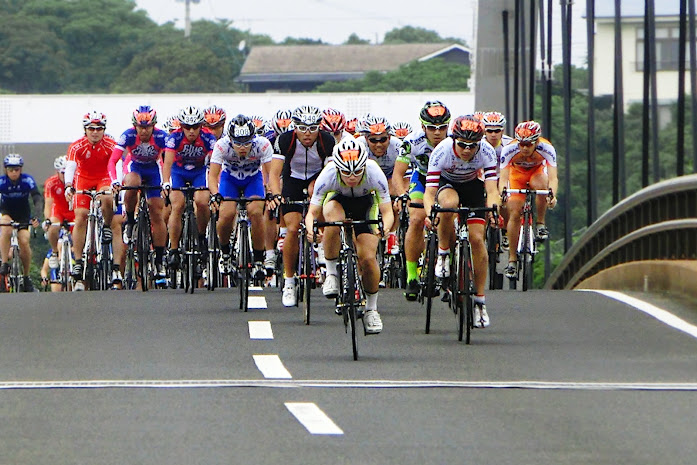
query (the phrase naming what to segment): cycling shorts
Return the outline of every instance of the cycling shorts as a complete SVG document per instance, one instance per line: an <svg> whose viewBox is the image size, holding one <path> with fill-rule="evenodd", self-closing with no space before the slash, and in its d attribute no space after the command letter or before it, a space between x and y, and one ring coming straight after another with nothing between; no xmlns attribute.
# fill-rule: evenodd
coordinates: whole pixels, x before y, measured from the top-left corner
<svg viewBox="0 0 697 465"><path fill-rule="evenodd" d="M453 189L457 192L459 199L459 204L462 206L472 208L486 207L484 182L478 179L475 179L467 182L457 183L445 179L441 176L439 184L439 188L446 186ZM485 212L477 212L471 214L467 220L468 224L474 223L485 224Z"/></svg>
<svg viewBox="0 0 697 465"><path fill-rule="evenodd" d="M409 192L409 196L411 200L423 200L425 189L426 180L426 176L418 172L418 170L414 170L411 177L410 181Z"/></svg>
<svg viewBox="0 0 697 465"><path fill-rule="evenodd" d="M207 174L205 166L191 170L187 170L174 165L173 164L171 174L171 186L174 188L181 188L185 186L188 181L192 187L207 187Z"/></svg>
<svg viewBox="0 0 697 465"><path fill-rule="evenodd" d="M63 223L63 221L74 222L75 220L75 211L59 207L54 203L51 209L51 218L56 220L55 222Z"/></svg>
<svg viewBox="0 0 697 465"><path fill-rule="evenodd" d="M528 184L533 177L546 173L545 165L541 163L538 167L534 167L530 169L526 169L516 168L515 166L511 166L509 172L509 188L514 189L525 189L529 187ZM520 199L525 199L525 194L512 194L510 195Z"/></svg>
<svg viewBox="0 0 697 465"><path fill-rule="evenodd" d="M95 189L99 191L102 190L110 190L111 184L111 180L108 175L101 178L91 178L79 175L75 175L73 187L77 190L86 190ZM89 209L90 205L90 196L82 194L74 196L74 209L82 208L85 209Z"/></svg>
<svg viewBox="0 0 697 465"><path fill-rule="evenodd" d="M344 208L345 217L358 220L373 220L378 218L378 206L377 197L371 194L359 197L348 197L336 192L330 192L325 198L324 205L331 201L337 201ZM377 229L377 225L371 225L361 224L354 227L355 236L366 233L371 234Z"/></svg>
<svg viewBox="0 0 697 465"><path fill-rule="evenodd" d="M146 192L147 199L149 199L160 196L161 192L162 176L160 166L156 163L139 163L132 161L126 166L126 172L138 174L140 176L142 185L153 186L157 186L157 188L149 189Z"/></svg>
<svg viewBox="0 0 697 465"><path fill-rule="evenodd" d="M242 195L247 198L256 197L265 198L265 191L262 172L257 173L244 179L239 179L234 177L225 171L221 171L219 191L223 198L238 198Z"/></svg>
<svg viewBox="0 0 697 465"><path fill-rule="evenodd" d="M30 213L28 210L22 211L21 209L17 209L4 207L0 211L0 223L9 223L11 218L11 221L19 223L28 224L30 221ZM28 229L28 225L18 229Z"/></svg>
<svg viewBox="0 0 697 465"><path fill-rule="evenodd" d="M309 189L310 184L319 176L318 172L316 175L306 180L297 179L290 176L283 178L282 195L284 199L288 198L293 201L301 201L306 199L306 197L302 190ZM290 205L282 204L282 211L284 215L291 212L302 213L302 205Z"/></svg>

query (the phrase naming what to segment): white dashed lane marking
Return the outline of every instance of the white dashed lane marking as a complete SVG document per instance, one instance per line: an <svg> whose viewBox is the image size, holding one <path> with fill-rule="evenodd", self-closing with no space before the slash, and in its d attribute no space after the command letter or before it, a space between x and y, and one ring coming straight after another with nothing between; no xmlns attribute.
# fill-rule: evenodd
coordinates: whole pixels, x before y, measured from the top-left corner
<svg viewBox="0 0 697 465"><path fill-rule="evenodd" d="M253 355L254 360L257 367L267 379L292 379L292 377L281 361L278 355L270 354L268 355Z"/></svg>
<svg viewBox="0 0 697 465"><path fill-rule="evenodd" d="M250 339L256 340L263 339L274 339L270 321L248 321Z"/></svg>
<svg viewBox="0 0 697 465"><path fill-rule="evenodd" d="M311 434L320 435L344 435L343 430L336 425L316 404L307 402L288 402L284 404L287 408L295 417Z"/></svg>

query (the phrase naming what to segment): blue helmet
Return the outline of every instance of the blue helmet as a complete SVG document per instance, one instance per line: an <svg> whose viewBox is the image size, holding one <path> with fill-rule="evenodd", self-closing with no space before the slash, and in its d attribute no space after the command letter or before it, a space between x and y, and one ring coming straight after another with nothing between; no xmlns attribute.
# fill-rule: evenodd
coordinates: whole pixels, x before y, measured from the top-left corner
<svg viewBox="0 0 697 465"><path fill-rule="evenodd" d="M4 166L7 167L13 166L16 167L22 167L24 162L22 157L18 154L9 154L4 157Z"/></svg>

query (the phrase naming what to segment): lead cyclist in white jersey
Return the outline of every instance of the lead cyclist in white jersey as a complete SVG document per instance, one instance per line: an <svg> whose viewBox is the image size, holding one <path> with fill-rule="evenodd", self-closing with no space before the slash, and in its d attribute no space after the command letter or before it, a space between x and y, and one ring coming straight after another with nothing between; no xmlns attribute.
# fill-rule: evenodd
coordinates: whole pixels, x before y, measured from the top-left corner
<svg viewBox="0 0 697 465"><path fill-rule="evenodd" d="M367 151L364 145L352 138L346 138L333 148L332 162L327 164L317 179L309 210L305 220L309 241L314 237L313 220L323 214L325 221L340 221L346 218L361 219L375 219L375 202L382 216L384 232L390 230L394 219L386 176L374 160L368 160ZM354 229L359 269L366 294L366 311L363 319L367 333L378 334L382 329L382 322L377 309L377 300L379 287L380 271L376 256L379 238L368 225L356 225ZM340 233L338 228L330 227L325 229L323 241L326 259L327 276L323 288L323 294L329 298L337 297L339 290L339 282L337 264L340 247Z"/></svg>

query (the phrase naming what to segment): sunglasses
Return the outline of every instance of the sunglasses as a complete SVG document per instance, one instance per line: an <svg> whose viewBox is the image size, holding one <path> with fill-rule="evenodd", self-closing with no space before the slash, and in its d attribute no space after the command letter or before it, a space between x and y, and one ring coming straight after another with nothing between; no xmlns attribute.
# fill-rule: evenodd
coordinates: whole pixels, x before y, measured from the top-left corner
<svg viewBox="0 0 697 465"><path fill-rule="evenodd" d="M341 175L348 177L352 176L359 177L364 173L365 168L362 168L356 171L340 170L339 170Z"/></svg>
<svg viewBox="0 0 697 465"><path fill-rule="evenodd" d="M14 167L10 166L5 168L8 172L21 171L21 168L19 167Z"/></svg>
<svg viewBox="0 0 697 465"><path fill-rule="evenodd" d="M201 124L189 125L185 124L181 124L181 128L183 129L190 130L196 129L200 129L202 125Z"/></svg>
<svg viewBox="0 0 697 465"><path fill-rule="evenodd" d="M103 126L88 126L87 125L86 130L93 131L102 131L106 128Z"/></svg>
<svg viewBox="0 0 697 465"><path fill-rule="evenodd" d="M232 144L239 147L247 147L251 146L253 142L250 140L251 141L244 142L240 142L232 141Z"/></svg>
<svg viewBox="0 0 697 465"><path fill-rule="evenodd" d="M377 138L368 138L369 142L376 144L378 143L382 143L388 140L390 138L387 136L383 136L385 137Z"/></svg>
<svg viewBox="0 0 697 465"><path fill-rule="evenodd" d="M466 142L458 140L456 140L456 145L461 148L464 149L472 149L476 148L479 143L480 142Z"/></svg>
<svg viewBox="0 0 697 465"><path fill-rule="evenodd" d="M319 125L299 125L300 124L296 125L296 127L299 131L304 133L309 132L315 132L319 129Z"/></svg>
<svg viewBox="0 0 697 465"><path fill-rule="evenodd" d="M534 145L535 144L534 142L526 141L519 141L519 146L524 147L530 147Z"/></svg>
<svg viewBox="0 0 697 465"><path fill-rule="evenodd" d="M447 122L446 124L436 125L425 125L425 128L428 130L434 131L441 130L446 130L448 126Z"/></svg>
<svg viewBox="0 0 697 465"><path fill-rule="evenodd" d="M500 133L503 131L500 129L486 129L486 132L489 133Z"/></svg>

